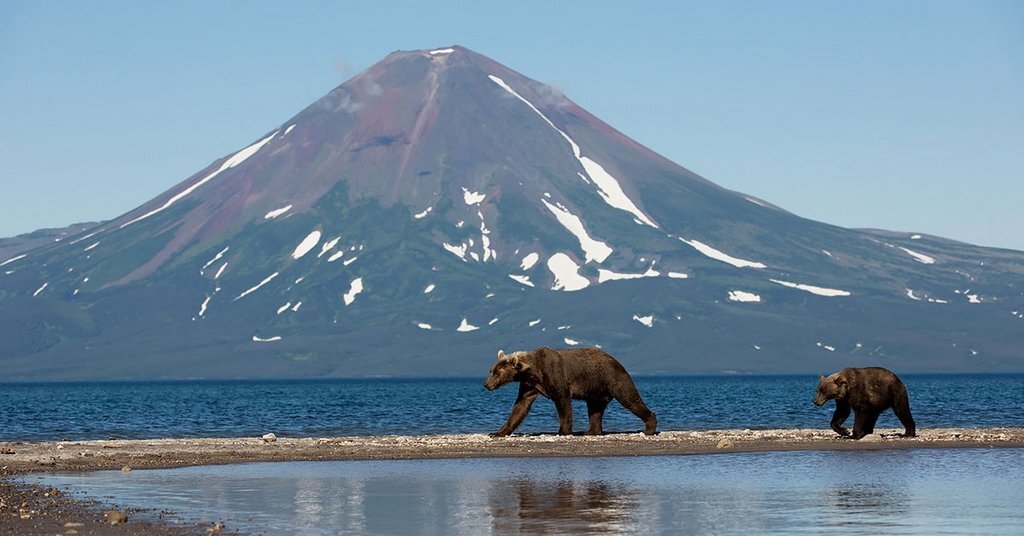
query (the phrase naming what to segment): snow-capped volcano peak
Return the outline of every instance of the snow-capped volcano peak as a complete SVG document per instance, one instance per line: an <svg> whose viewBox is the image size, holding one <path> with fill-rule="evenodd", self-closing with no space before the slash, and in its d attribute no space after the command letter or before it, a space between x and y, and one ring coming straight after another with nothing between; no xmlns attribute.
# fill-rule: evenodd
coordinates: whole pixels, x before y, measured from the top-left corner
<svg viewBox="0 0 1024 536"><path fill-rule="evenodd" d="M102 224L76 230L64 240L13 250L0 260L0 304L11 333L0 346L3 368L31 377L47 359L56 376L88 376L89 364L106 363L132 375L235 375L242 363L256 375L464 374L476 372L475 355L493 355L493 347L581 344L612 346L632 354L640 371L788 370L817 367L822 347L847 350L852 360L921 353L916 362L963 368L985 355L995 369L1017 361L1005 340L974 336L995 324L1017 322L1024 305L1017 289L1024 255L973 248L920 235L847 230L799 218L764 201L719 187L652 152L587 112L561 92L459 45L392 53L289 118L136 209ZM946 307L940 315L920 316L918 307ZM929 318L928 322L906 324L905 318ZM763 361L770 348L777 362Z"/></svg>

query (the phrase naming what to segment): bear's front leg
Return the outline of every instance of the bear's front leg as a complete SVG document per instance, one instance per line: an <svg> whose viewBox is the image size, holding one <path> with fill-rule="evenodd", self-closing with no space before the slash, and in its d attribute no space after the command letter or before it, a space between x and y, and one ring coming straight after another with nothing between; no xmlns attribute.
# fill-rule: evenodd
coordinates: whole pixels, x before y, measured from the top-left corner
<svg viewBox="0 0 1024 536"><path fill-rule="evenodd" d="M525 384L520 384L520 389L516 401L513 406L508 419L504 425L497 431L489 434L492 437L504 437L509 435L521 424L528 414L531 408L533 403L539 394L538 391Z"/></svg>
<svg viewBox="0 0 1024 536"><path fill-rule="evenodd" d="M558 435L572 435L573 419L573 415L571 399L568 397L560 397L552 399L555 405L560 425Z"/></svg>
<svg viewBox="0 0 1024 536"><path fill-rule="evenodd" d="M841 436L846 437L850 435L849 430L844 427L843 424L850 414L851 410L849 403L843 400L837 399L836 402L836 408L830 423L830 427Z"/></svg>

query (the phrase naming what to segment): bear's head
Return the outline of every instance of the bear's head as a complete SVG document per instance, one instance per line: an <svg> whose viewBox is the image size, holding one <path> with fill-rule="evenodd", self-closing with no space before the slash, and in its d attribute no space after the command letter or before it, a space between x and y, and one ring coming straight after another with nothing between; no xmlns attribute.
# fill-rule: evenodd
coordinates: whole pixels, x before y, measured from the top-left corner
<svg viewBox="0 0 1024 536"><path fill-rule="evenodd" d="M483 384L486 389L492 391L512 381L516 380L517 375L519 375L529 368L527 363L522 359L526 352L516 352L506 355L502 350L498 350L498 361L491 367L489 375Z"/></svg>
<svg viewBox="0 0 1024 536"><path fill-rule="evenodd" d="M838 372L827 377L823 375L819 375L819 384L813 402L816 406L820 406L833 399L842 399L846 398L848 384L847 379Z"/></svg>

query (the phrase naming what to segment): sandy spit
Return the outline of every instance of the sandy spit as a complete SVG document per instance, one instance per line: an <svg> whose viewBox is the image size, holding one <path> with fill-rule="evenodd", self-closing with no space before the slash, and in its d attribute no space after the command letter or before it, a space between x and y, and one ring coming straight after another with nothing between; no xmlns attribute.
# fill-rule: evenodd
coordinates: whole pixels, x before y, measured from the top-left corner
<svg viewBox="0 0 1024 536"><path fill-rule="evenodd" d="M728 452L752 452L806 450L847 450L919 448L1024 447L1024 428L943 428L920 430L916 438L901 438L897 429L885 430L858 441L840 438L830 430L810 429L680 431L667 431L651 436L635 433L616 433L598 436L521 435L495 439L484 434L409 436L365 436L322 438L217 438L35 442L0 442L0 475L47 471L80 471L131 468L158 468L266 461L429 459L440 458L491 457L592 456L682 455Z"/></svg>

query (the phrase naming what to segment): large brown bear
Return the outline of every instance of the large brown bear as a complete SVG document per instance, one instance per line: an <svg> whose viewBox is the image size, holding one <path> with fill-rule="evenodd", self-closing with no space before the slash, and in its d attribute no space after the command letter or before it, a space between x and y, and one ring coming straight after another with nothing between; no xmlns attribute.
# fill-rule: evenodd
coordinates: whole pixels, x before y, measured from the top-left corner
<svg viewBox="0 0 1024 536"><path fill-rule="evenodd" d="M519 393L507 422L490 436L500 437L509 435L523 422L538 394L553 400L558 415L560 435L571 435L573 424L572 399L586 400L590 424L587 435L602 435L603 412L613 398L645 422L644 434L655 434L657 422L655 414L647 407L629 374L617 360L598 348L554 349L543 347L528 352L522 351L507 355L499 349L497 362L491 367L489 376L483 383L484 387L492 391L512 381L520 382Z"/></svg>
<svg viewBox="0 0 1024 536"><path fill-rule="evenodd" d="M904 437L914 437L916 433L916 424L912 417L906 388L899 378L888 369L878 367L848 368L827 377L819 374L819 384L813 401L816 406L820 406L835 398L836 408L831 421L831 428L842 436L858 439L873 433L876 422L880 414L887 409L891 408L905 428ZM852 410L855 414L853 435L843 425Z"/></svg>

